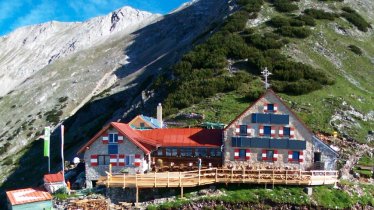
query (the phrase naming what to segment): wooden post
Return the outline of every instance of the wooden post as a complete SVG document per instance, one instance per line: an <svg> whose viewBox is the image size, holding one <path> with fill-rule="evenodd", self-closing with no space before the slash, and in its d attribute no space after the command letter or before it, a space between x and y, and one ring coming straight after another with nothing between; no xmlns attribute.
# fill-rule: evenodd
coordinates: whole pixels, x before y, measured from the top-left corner
<svg viewBox="0 0 374 210"><path fill-rule="evenodd" d="M156 181L156 172L154 172L154 187L156 187L157 186Z"/></svg>
<svg viewBox="0 0 374 210"><path fill-rule="evenodd" d="M167 187L169 187L169 170L167 173Z"/></svg>
<svg viewBox="0 0 374 210"><path fill-rule="evenodd" d="M139 204L139 189L136 185L136 202L135 206L138 206Z"/></svg>
<svg viewBox="0 0 374 210"><path fill-rule="evenodd" d="M274 168L272 171L272 187L274 190Z"/></svg>
<svg viewBox="0 0 374 210"><path fill-rule="evenodd" d="M182 185L181 172L179 172L179 186L183 186Z"/></svg>
<svg viewBox="0 0 374 210"><path fill-rule="evenodd" d="M233 173L234 169L232 167L231 172L231 182L233 182Z"/></svg>
<svg viewBox="0 0 374 210"><path fill-rule="evenodd" d="M285 182L287 186L288 171L288 170L286 170L286 181Z"/></svg>
<svg viewBox="0 0 374 210"><path fill-rule="evenodd" d="M123 177L123 189L125 189L126 185L126 180L125 182L126 178L125 174L126 176L126 174L124 172Z"/></svg>
<svg viewBox="0 0 374 210"><path fill-rule="evenodd" d="M299 169L299 176L298 183L300 186L302 176L301 173L301 169Z"/></svg>
<svg viewBox="0 0 374 210"><path fill-rule="evenodd" d="M215 181L216 182L218 182L218 168L216 168Z"/></svg>
<svg viewBox="0 0 374 210"><path fill-rule="evenodd" d="M138 187L138 183L136 182L138 182L137 178L137 174L135 174L135 183L136 189Z"/></svg>
<svg viewBox="0 0 374 210"><path fill-rule="evenodd" d="M201 175L201 170L199 166L198 175L198 185L202 184L201 183L201 177L200 179Z"/></svg>
<svg viewBox="0 0 374 210"><path fill-rule="evenodd" d="M183 186L181 186L181 198L183 198Z"/></svg>
<svg viewBox="0 0 374 210"><path fill-rule="evenodd" d="M260 169L258 169L258 180L257 180L259 184L260 182Z"/></svg>
<svg viewBox="0 0 374 210"><path fill-rule="evenodd" d="M109 188L110 176L109 172L107 175L107 188Z"/></svg>
<svg viewBox="0 0 374 210"><path fill-rule="evenodd" d="M242 181L244 184L245 180L245 168L243 167Z"/></svg>

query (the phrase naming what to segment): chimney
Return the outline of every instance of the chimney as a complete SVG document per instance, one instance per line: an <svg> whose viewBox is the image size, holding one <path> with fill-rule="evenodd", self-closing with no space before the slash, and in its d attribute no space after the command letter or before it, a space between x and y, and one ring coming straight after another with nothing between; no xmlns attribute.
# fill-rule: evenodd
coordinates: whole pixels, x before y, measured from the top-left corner
<svg viewBox="0 0 374 210"><path fill-rule="evenodd" d="M160 102L157 107L157 119L160 124L161 128L163 127L162 112L162 106Z"/></svg>

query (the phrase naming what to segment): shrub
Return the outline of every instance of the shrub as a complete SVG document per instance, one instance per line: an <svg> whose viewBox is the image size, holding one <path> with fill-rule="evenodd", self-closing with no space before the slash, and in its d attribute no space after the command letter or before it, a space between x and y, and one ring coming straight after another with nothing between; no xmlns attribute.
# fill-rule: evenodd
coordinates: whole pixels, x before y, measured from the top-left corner
<svg viewBox="0 0 374 210"><path fill-rule="evenodd" d="M230 32L235 32L243 30L248 20L249 14L249 13L245 11L238 11L229 17L228 20L223 28L223 30L226 30Z"/></svg>
<svg viewBox="0 0 374 210"><path fill-rule="evenodd" d="M311 30L307 28L303 27L297 27L285 26L280 28L279 28L275 31L278 33L284 36L296 38L304 38L308 37L311 33Z"/></svg>
<svg viewBox="0 0 374 210"><path fill-rule="evenodd" d="M293 1L287 0L274 0L273 4L275 7L277 11L282 12L291 12L299 9L297 5L293 3L291 2Z"/></svg>
<svg viewBox="0 0 374 210"><path fill-rule="evenodd" d="M343 17L348 21L354 25L360 30L364 32L367 32L369 27L370 29L371 27L371 26L364 18L351 8L349 7L343 7L342 9L344 12L340 15Z"/></svg>
<svg viewBox="0 0 374 210"><path fill-rule="evenodd" d="M260 12L261 8L261 7L263 4L264 3L263 0L246 0L247 3L245 4L244 9L246 11L250 13L255 13Z"/></svg>
<svg viewBox="0 0 374 210"><path fill-rule="evenodd" d="M316 23L313 17L308 15L301 15L297 17L297 19L303 21L305 25L312 26L316 26Z"/></svg>
<svg viewBox="0 0 374 210"><path fill-rule="evenodd" d="M304 12L306 14L309 16L310 16L316 19L320 19L333 20L338 16L333 13L327 12L326 12L322 10L316 9L305 9Z"/></svg>
<svg viewBox="0 0 374 210"><path fill-rule="evenodd" d="M356 54L361 56L363 54L362 50L358 47L354 45L349 45L348 48L353 52Z"/></svg>

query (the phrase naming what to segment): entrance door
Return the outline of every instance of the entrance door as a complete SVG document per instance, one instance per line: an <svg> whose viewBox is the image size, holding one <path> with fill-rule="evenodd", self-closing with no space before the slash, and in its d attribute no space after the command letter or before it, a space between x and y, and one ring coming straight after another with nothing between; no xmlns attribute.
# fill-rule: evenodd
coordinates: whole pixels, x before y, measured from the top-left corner
<svg viewBox="0 0 374 210"><path fill-rule="evenodd" d="M321 162L321 153L319 152L314 152L314 162Z"/></svg>

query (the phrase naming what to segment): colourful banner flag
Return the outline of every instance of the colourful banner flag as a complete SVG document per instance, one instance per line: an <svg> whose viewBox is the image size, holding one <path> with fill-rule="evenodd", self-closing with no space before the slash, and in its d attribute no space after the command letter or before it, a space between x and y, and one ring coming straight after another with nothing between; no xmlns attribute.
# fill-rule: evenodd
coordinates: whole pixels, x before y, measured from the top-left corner
<svg viewBox="0 0 374 210"><path fill-rule="evenodd" d="M44 157L49 157L50 153L50 127L45 127L44 134Z"/></svg>

